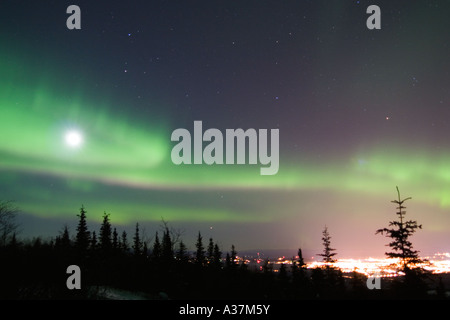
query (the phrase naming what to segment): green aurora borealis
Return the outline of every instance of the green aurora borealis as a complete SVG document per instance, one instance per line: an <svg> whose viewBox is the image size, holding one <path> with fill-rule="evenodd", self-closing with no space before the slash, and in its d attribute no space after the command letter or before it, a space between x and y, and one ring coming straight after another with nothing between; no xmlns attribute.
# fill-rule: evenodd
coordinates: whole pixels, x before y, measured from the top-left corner
<svg viewBox="0 0 450 320"><path fill-rule="evenodd" d="M347 146L329 138L346 128L336 129L324 126L330 132L319 156L312 156L307 146L300 149L291 148L297 139L299 144L307 138L304 133L292 134L296 123L287 129L281 124L271 124L280 128L280 170L275 176L260 176L259 165L173 165L169 154L174 144L170 140L171 132L181 125L193 125L189 115L178 121L170 104L162 99L146 99L147 107L156 109L155 117L126 104L130 93L95 87L94 83L111 81L107 76L102 80L100 73L49 57L41 65L38 58L29 59L17 51L0 50L1 85L0 90L0 152L1 198L14 200L24 214L43 224L60 225L51 232L56 235L65 221L73 222L82 203L86 206L89 220L98 224L104 211L110 213L113 224L129 229L138 221L153 232L163 218L174 226L187 228L187 237L194 236L199 230L218 239L226 247L234 237L238 249L273 248L320 247L320 232L327 224L339 253L383 255L385 239L374 235L375 230L394 218L394 207L389 201L396 197L395 187L399 186L402 195L412 197L406 212L425 226L417 237L417 249L427 251L448 250L448 235L450 231L450 150L447 137L435 142L435 137L449 131L448 124L441 131L430 134L413 134L411 128L422 128L418 120L410 121L407 127L389 128L390 124L402 126L401 109L397 104L389 119L384 117L384 110L377 114L376 130L356 144L349 138ZM394 94L387 88L387 94L380 94L372 103L377 106L394 100L404 105L417 102L416 112L424 103L404 88ZM64 142L64 134L70 129L80 130L85 138L81 148L70 148ZM446 119L450 100L447 92L439 109L433 109L437 119ZM30 225L24 222L24 234L39 235L43 229L37 224ZM355 94L348 92L349 100L368 101ZM223 126L207 118L204 127ZM342 136L364 136L361 128L351 134ZM360 81L352 89L364 89L365 83ZM235 123L235 128L247 126L245 121ZM448 68L445 83L448 90ZM352 237L358 237L361 243L356 243ZM319 103L321 99L307 100ZM424 78L432 76L431 70ZM426 99L434 93L426 93Z"/></svg>

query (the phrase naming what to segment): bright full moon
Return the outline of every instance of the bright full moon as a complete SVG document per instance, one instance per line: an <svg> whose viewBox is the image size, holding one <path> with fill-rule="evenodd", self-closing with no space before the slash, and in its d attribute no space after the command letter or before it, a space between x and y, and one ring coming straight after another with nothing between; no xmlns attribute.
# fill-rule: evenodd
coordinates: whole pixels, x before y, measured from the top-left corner
<svg viewBox="0 0 450 320"><path fill-rule="evenodd" d="M65 141L68 146L73 147L73 148L78 147L83 143L83 139L82 135L79 131L73 130L66 132L65 137Z"/></svg>

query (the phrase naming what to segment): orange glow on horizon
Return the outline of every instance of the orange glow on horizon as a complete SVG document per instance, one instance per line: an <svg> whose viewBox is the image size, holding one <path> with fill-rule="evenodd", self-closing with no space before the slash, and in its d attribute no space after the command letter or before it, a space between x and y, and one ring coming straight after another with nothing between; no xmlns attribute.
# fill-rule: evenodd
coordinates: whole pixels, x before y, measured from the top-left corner
<svg viewBox="0 0 450 320"><path fill-rule="evenodd" d="M400 261L397 259L375 258L370 257L365 259L353 259L349 258L337 259L337 261L328 265L332 265L337 268L341 269L343 273L357 272L369 276L391 277L399 275L395 267ZM450 273L450 253L437 253L431 257L424 257L425 263L421 265L424 269L433 273L433 274L446 273ZM307 264L307 268L310 269L327 265L327 263L320 261L314 261ZM292 264L292 259L286 259L283 257L269 263L278 264Z"/></svg>

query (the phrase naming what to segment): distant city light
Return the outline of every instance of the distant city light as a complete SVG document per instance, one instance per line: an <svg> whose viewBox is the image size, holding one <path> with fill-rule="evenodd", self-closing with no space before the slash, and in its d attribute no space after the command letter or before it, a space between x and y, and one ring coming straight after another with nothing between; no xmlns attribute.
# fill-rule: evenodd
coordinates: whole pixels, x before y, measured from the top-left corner
<svg viewBox="0 0 450 320"><path fill-rule="evenodd" d="M346 273L357 272L369 276L391 277L398 276L396 266L400 261L396 259L378 258L368 258L364 259L338 259L335 263L331 264ZM433 274L446 273L450 273L450 253L437 253L430 257L422 257L425 263L421 265L424 269L433 273ZM283 256L272 260L266 261L268 264L279 265L285 264L291 266L298 257L294 257L294 261ZM265 262L259 256L250 261L248 257L244 258L239 258L235 259L248 264L252 264L252 262L258 264ZM319 261L313 261L306 264L306 268L311 269L325 266L326 263ZM275 268L273 271L278 272Z"/></svg>

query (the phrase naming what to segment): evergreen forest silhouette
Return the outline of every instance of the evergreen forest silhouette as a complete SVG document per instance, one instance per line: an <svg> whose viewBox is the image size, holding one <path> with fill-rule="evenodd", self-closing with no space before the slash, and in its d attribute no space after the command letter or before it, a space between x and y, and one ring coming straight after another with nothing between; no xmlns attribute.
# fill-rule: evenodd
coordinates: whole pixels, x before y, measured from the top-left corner
<svg viewBox="0 0 450 320"><path fill-rule="evenodd" d="M276 271L268 259L261 264L261 268L253 268L236 258L238 254L234 245L226 252L212 238L204 239L199 231L193 252L188 251L179 231L174 229L163 220L159 232L156 232L151 242L143 239L144 235L138 222L132 235L119 231L112 225L110 215L105 212L99 230L88 230L88 213L82 205L79 212L77 230L71 235L67 226L55 237L45 241L40 237L29 240L20 240L16 234L17 226L14 219L17 211L10 202L0 202L0 299L108 299L106 292L112 289L135 294L140 298L153 300L164 299L320 299L398 299L410 298L417 299L446 299L445 287L441 275L432 275L419 266L424 262L413 248L409 237L421 226L415 221L405 221L404 202L411 198L401 199L397 188L398 200L391 201L398 205L397 220L391 221L388 227L375 231L390 238L388 257L399 258L401 262L399 269L403 275L392 279L382 279L381 290L368 290L366 275L356 272L344 274L340 269L334 266L336 251L331 245L331 236L326 226L323 232L323 253L317 254L323 258L324 266L315 268L307 268L300 249L291 266L282 264ZM70 275L66 271L69 265L78 265L81 271L81 289L68 289L66 282Z"/></svg>

